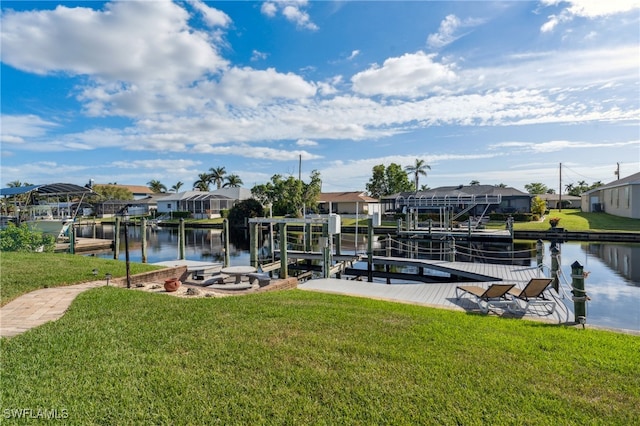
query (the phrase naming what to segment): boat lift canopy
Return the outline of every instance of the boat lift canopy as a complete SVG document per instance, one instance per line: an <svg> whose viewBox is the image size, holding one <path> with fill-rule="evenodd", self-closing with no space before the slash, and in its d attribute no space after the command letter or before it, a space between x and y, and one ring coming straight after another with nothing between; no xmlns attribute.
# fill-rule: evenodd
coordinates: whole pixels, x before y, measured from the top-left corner
<svg viewBox="0 0 640 426"><path fill-rule="evenodd" d="M65 183L53 183L55 184L33 185L17 187L3 188L0 189L0 195L5 196L11 196L34 192L43 195L55 196L66 195L84 195L94 192L89 188L73 184Z"/></svg>

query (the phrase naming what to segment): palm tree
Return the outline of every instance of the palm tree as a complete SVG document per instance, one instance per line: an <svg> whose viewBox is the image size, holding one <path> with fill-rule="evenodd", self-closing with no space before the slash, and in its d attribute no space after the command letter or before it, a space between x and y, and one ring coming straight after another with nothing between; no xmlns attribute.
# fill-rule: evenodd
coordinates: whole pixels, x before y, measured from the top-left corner
<svg viewBox="0 0 640 426"><path fill-rule="evenodd" d="M242 179L236 174L232 174L226 177L226 181L223 186L224 187L240 187L243 183Z"/></svg>
<svg viewBox="0 0 640 426"><path fill-rule="evenodd" d="M416 159L415 164L405 167L405 171L409 173L413 173L414 175L415 189L418 190L419 186L419 175L428 176L426 171L431 169L430 165L426 164L425 160L420 159Z"/></svg>
<svg viewBox="0 0 640 426"><path fill-rule="evenodd" d="M171 187L171 191L178 193L180 188L185 184L179 180L176 184Z"/></svg>
<svg viewBox="0 0 640 426"><path fill-rule="evenodd" d="M167 192L167 187L158 180L153 179L147 183L148 187L155 193L163 193Z"/></svg>
<svg viewBox="0 0 640 426"><path fill-rule="evenodd" d="M193 183L193 188L202 191L209 191L211 182L211 175L207 173L201 173L198 175L198 179L197 181Z"/></svg>
<svg viewBox="0 0 640 426"><path fill-rule="evenodd" d="M211 182L216 184L218 190L219 189L221 188L224 182L224 176L226 173L226 171L224 167L218 167L216 168L211 168L208 170L212 173L210 174L211 180Z"/></svg>
<svg viewBox="0 0 640 426"><path fill-rule="evenodd" d="M570 194L574 189L574 184L572 183L568 183L570 184L565 185L565 193Z"/></svg>

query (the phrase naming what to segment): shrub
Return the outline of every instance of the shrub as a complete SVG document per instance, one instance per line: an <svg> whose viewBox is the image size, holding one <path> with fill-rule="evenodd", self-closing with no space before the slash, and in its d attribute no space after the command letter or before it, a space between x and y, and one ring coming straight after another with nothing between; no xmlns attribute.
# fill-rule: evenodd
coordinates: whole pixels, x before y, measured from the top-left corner
<svg viewBox="0 0 640 426"><path fill-rule="evenodd" d="M53 252L55 247L55 238L37 231L32 230L24 223L18 227L10 223L6 229L0 231L0 251L25 252L34 252L38 251Z"/></svg>
<svg viewBox="0 0 640 426"><path fill-rule="evenodd" d="M254 199L248 199L239 202L232 207L229 212L228 217L231 227L240 227L245 225L245 218L252 218L264 216L264 209L261 203Z"/></svg>

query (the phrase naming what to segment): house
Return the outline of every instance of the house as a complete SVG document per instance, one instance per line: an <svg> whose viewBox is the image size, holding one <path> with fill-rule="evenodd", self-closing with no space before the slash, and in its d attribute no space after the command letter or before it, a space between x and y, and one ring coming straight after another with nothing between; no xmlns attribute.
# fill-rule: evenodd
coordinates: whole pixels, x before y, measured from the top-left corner
<svg viewBox="0 0 640 426"><path fill-rule="evenodd" d="M499 187L491 185L473 185L467 186L459 185L457 186L446 186L424 191L410 192L405 192L383 197L381 201L383 211L387 213L397 213L409 210L415 210L422 213L431 212L437 212L443 209L451 209L455 212L469 211L471 215L477 216L492 212L501 213L530 213L532 195L510 187Z"/></svg>
<svg viewBox="0 0 640 426"><path fill-rule="evenodd" d="M190 212L192 217L197 219L221 217L223 210L229 210L237 202L251 198L251 191L244 188L222 188L215 191L188 191L165 195L167 196L158 199L157 204L157 211L159 215L166 214L170 214L174 212Z"/></svg>
<svg viewBox="0 0 640 426"><path fill-rule="evenodd" d="M367 196L364 192L322 192L318 198L318 209L321 214L335 213L343 215L348 214L352 215L356 214L368 215L378 211L379 203L377 199Z"/></svg>
<svg viewBox="0 0 640 426"><path fill-rule="evenodd" d="M583 193L581 197L582 210L585 212L605 212L617 216L640 219L640 172L624 178L619 179L607 184Z"/></svg>
<svg viewBox="0 0 640 426"><path fill-rule="evenodd" d="M134 200L143 199L155 193L148 187L141 185L130 185L108 184L97 184L95 185L107 186L129 190L133 195Z"/></svg>
<svg viewBox="0 0 640 426"><path fill-rule="evenodd" d="M573 209L577 209L581 208L581 197L567 194L562 194L561 196L558 194L550 194L546 193L544 194L539 194L538 197L546 202L547 208L552 209L558 209L562 208ZM562 205L559 204L561 199Z"/></svg>

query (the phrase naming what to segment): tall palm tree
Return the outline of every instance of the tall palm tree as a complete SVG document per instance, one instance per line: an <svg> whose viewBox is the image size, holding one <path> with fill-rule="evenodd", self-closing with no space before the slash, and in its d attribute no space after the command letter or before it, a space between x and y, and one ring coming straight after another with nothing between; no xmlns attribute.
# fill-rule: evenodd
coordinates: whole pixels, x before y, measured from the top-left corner
<svg viewBox="0 0 640 426"><path fill-rule="evenodd" d="M406 172L414 174L415 188L417 192L419 188L419 175L428 176L426 171L431 169L430 165L426 164L425 160L420 159L416 159L414 165L406 166L405 169Z"/></svg>
<svg viewBox="0 0 640 426"><path fill-rule="evenodd" d="M209 191L211 182L211 175L207 173L200 173L198 176L198 180L193 183L193 187L194 189L198 189L201 191Z"/></svg>
<svg viewBox="0 0 640 426"><path fill-rule="evenodd" d="M224 187L240 187L243 183L242 179L236 174L232 174L226 177L226 181L223 186Z"/></svg>
<svg viewBox="0 0 640 426"><path fill-rule="evenodd" d="M147 183L148 187L155 193L163 193L167 192L167 187L158 180L153 179Z"/></svg>
<svg viewBox="0 0 640 426"><path fill-rule="evenodd" d="M218 190L219 189L221 188L224 182L224 176L226 173L225 167L217 167L215 168L211 168L208 170L212 173L210 174L211 180L211 182L216 184Z"/></svg>
<svg viewBox="0 0 640 426"><path fill-rule="evenodd" d="M171 187L171 191L178 193L180 188L185 184L179 180L176 184Z"/></svg>

